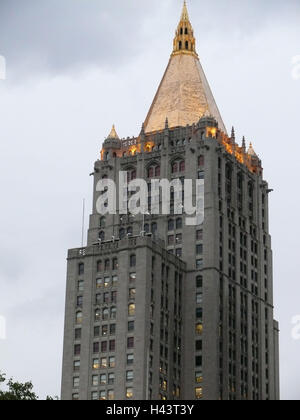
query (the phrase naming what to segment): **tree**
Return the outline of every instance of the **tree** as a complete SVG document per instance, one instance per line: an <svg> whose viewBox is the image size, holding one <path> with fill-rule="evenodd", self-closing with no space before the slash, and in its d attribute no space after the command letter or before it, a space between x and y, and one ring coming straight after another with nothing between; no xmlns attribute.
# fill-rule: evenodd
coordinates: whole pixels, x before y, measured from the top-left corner
<svg viewBox="0 0 300 420"><path fill-rule="evenodd" d="M6 382L6 375L0 372L0 385L6 383L7 390L5 391L0 391L0 400L9 400L13 401L18 400L24 400L31 401L40 399L36 395L33 390L33 386L32 382L28 382L24 383L14 382L14 380L10 379ZM46 400L58 400L58 398L47 397Z"/></svg>

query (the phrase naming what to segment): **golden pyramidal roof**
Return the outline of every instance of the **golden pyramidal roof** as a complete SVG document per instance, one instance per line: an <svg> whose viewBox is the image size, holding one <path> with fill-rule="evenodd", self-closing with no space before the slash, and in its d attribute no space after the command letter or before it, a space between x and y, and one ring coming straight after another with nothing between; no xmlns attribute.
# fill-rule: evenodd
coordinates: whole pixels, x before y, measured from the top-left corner
<svg viewBox="0 0 300 420"><path fill-rule="evenodd" d="M112 127L112 129L108 137L108 139L119 139L119 137L116 131L115 126L114 124Z"/></svg>
<svg viewBox="0 0 300 420"><path fill-rule="evenodd" d="M196 42L192 26L189 17L186 3L185 1L179 24L177 28L173 46L173 52L164 75L145 121L145 132L148 133L161 130L165 127L165 122L167 117L170 128L181 126L191 125L198 122L204 114L213 116L218 121L220 129L226 133L226 129L215 101L202 67L196 52Z"/></svg>

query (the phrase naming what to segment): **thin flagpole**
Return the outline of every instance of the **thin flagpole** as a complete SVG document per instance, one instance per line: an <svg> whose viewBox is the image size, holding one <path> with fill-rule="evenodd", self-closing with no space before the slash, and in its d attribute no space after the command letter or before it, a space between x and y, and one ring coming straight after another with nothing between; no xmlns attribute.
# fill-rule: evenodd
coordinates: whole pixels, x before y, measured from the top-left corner
<svg viewBox="0 0 300 420"><path fill-rule="evenodd" d="M83 249L84 243L84 237L85 221L85 199L83 199L83 204L82 221L82 231L81 246Z"/></svg>

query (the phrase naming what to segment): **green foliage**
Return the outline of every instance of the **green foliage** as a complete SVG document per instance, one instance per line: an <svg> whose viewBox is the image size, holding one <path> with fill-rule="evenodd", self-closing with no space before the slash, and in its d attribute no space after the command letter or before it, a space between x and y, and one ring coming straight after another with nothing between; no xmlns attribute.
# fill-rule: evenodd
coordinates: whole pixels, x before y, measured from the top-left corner
<svg viewBox="0 0 300 420"><path fill-rule="evenodd" d="M9 379L6 383L6 375L0 372L0 385L5 384L7 389L4 391L0 390L0 400L8 400L12 401L21 400L32 401L40 399L36 395L33 390L33 386L32 382L28 382L24 383L14 382L13 379ZM58 398L47 397L46 400L51 401L58 400Z"/></svg>

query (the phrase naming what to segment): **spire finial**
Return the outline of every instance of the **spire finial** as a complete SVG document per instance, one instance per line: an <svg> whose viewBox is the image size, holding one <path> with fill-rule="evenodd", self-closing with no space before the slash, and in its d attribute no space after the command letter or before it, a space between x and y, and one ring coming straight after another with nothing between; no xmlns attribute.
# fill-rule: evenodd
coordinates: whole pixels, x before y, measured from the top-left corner
<svg viewBox="0 0 300 420"><path fill-rule="evenodd" d="M181 20L185 20L189 21L189 16L187 7L186 0L184 0L183 10L182 11Z"/></svg>
<svg viewBox="0 0 300 420"><path fill-rule="evenodd" d="M116 131L115 126L116 125L113 125L110 133L108 137L108 138L113 139L119 139L119 137Z"/></svg>
<svg viewBox="0 0 300 420"><path fill-rule="evenodd" d="M176 35L174 40L173 51L173 55L177 55L188 54L196 56L198 58L195 47L196 41L194 35L192 26L189 17L186 1L184 1L183 7L179 24L176 31Z"/></svg>
<svg viewBox="0 0 300 420"><path fill-rule="evenodd" d="M234 141L235 139L235 130L233 125L231 133L231 137Z"/></svg>
<svg viewBox="0 0 300 420"><path fill-rule="evenodd" d="M169 128L169 124L168 117L166 117L165 124L165 129L168 129Z"/></svg>

